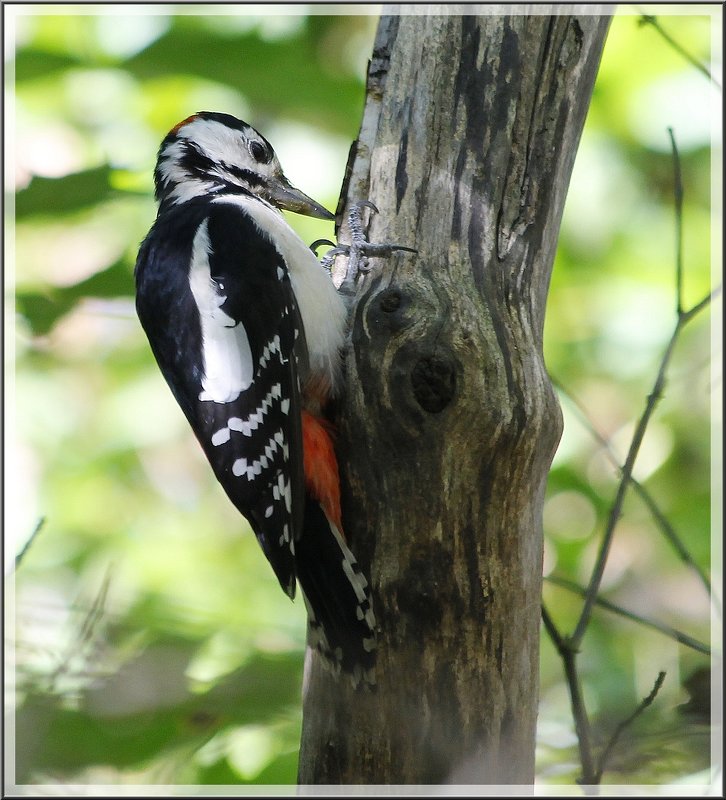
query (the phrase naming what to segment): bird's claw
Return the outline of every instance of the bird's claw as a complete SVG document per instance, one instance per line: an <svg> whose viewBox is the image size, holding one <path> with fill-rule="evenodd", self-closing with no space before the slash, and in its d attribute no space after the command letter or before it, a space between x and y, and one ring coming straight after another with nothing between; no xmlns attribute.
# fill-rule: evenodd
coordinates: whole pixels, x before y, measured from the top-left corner
<svg viewBox="0 0 726 800"><path fill-rule="evenodd" d="M351 207L348 217L348 222L351 235L351 244L339 244L331 249L321 260L321 264L331 272L336 255L347 255L348 261L345 276L339 289L344 292L353 293L356 276L369 272L368 259L390 257L394 252L403 251L417 253L416 249L401 245L385 243L372 243L368 241L363 227L362 212L364 208L368 208L374 213L379 213L377 208L369 199L354 203ZM332 245L332 241L318 240L313 247L326 243Z"/></svg>
<svg viewBox="0 0 726 800"><path fill-rule="evenodd" d="M328 239L323 238L315 240L312 244L311 242L310 248L315 256L317 257L317 252L318 248L324 245L328 245L334 248L336 244Z"/></svg>

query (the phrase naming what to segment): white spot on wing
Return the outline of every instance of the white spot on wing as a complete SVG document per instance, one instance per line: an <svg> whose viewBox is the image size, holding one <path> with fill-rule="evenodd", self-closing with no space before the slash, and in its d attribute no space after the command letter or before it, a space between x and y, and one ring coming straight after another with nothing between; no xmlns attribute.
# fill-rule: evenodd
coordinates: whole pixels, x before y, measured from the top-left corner
<svg viewBox="0 0 726 800"><path fill-rule="evenodd" d="M213 434L211 441L213 446L218 446L225 443L229 441L231 437L230 428L223 428Z"/></svg>
<svg viewBox="0 0 726 800"><path fill-rule="evenodd" d="M228 425L229 429L241 432L246 436L250 436L252 428L251 427L248 420L243 420L238 417L233 417L229 419Z"/></svg>
<svg viewBox="0 0 726 800"><path fill-rule="evenodd" d="M280 382L272 386L260 405L245 419L238 417L231 417L228 421L227 426L213 433L212 442L216 447L229 441L231 437L231 431L235 431L240 432L249 437L253 431L257 430L264 420L264 416L268 413L273 404L273 401L281 397L282 389Z"/></svg>
<svg viewBox="0 0 726 800"><path fill-rule="evenodd" d="M247 475L248 481L261 474L263 469L267 469L274 460L275 454L280 448L286 461L288 455L283 433L280 429L268 441L258 459L250 460L244 457L236 459L233 464L232 471L235 476ZM283 487L285 479L282 472L277 472L277 483L273 488L273 496L276 501L287 491L289 494L289 482L285 490ZM273 512L273 506L266 508L265 516L270 517Z"/></svg>

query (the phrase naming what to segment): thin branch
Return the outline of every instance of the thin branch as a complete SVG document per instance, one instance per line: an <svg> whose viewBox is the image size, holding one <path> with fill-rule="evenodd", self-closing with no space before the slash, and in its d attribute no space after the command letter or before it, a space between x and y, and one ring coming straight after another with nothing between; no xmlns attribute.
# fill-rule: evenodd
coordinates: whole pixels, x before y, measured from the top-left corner
<svg viewBox="0 0 726 800"><path fill-rule="evenodd" d="M74 658L80 656L89 662L95 646L98 633L97 629L99 623L104 617L107 598L111 579L112 565L109 563L99 588L90 607L84 615L79 628L74 637L75 641L71 644L69 649L59 661L55 669L48 678L49 692L57 691L56 687L59 679L69 674L69 666Z"/></svg>
<svg viewBox="0 0 726 800"><path fill-rule="evenodd" d="M40 517L30 536L18 554L16 555L14 563L13 570L17 571L22 561L26 555L37 536L45 525L46 519L45 517Z"/></svg>
<svg viewBox="0 0 726 800"><path fill-rule="evenodd" d="M700 565L696 563L672 525L647 491L637 480L631 477L633 487L648 509L665 537L669 542L681 560L697 574L709 595L718 606L715 595L713 594L710 579Z"/></svg>
<svg viewBox="0 0 726 800"><path fill-rule="evenodd" d="M105 615L105 607L111 578L112 566L110 563L107 567L101 586L95 597L89 610L85 617L78 634L78 640L84 644L90 641L94 636L97 623Z"/></svg>
<svg viewBox="0 0 726 800"><path fill-rule="evenodd" d="M565 646L565 642L543 602L541 609L541 614L544 626L553 643L560 654Z"/></svg>
<svg viewBox="0 0 726 800"><path fill-rule="evenodd" d="M576 662L577 653L570 642L561 653L567 683L570 694L571 704L582 770L582 776L577 782L586 785L597 783L597 775L595 767L591 733L591 726L587 712Z"/></svg>
<svg viewBox="0 0 726 800"><path fill-rule="evenodd" d="M676 267L677 319L673 332L662 357L651 393L647 397L645 408L635 429L621 474L615 498L612 504L589 584L586 589L576 588L584 597L583 607L572 637L562 637L544 606L542 612L544 624L562 659L571 702L583 774L579 784L599 784L609 754L623 731L652 703L664 680L665 673L660 674L650 695L644 699L632 715L618 726L603 752L596 771L594 766L591 731L576 665L577 654L592 614L593 606L597 604L654 628L707 653L705 646L674 630L636 616L599 598L598 594L616 526L621 515L626 492L631 483L639 487L632 475L635 462L649 423L665 386L665 376L683 327L710 303L720 291L720 286L687 311L682 309L682 258L681 253L682 189L678 156L673 135L670 131L676 167L676 204L677 248ZM673 534L670 539L684 557L692 561L685 547L670 526L663 527Z"/></svg>
<svg viewBox="0 0 726 800"><path fill-rule="evenodd" d="M578 744L582 773L579 783L585 785L597 783L591 733L591 728L585 704L576 663L577 652L574 648L571 639L560 634L546 607L542 604L541 613L544 626L563 662L567 686L570 696L572 712Z"/></svg>
<svg viewBox="0 0 726 800"><path fill-rule="evenodd" d="M721 85L718 80L714 77L706 66L694 56L687 51L664 30L658 21L656 16L643 14L639 20L640 26L650 24L674 50L682 56L692 65L709 79L719 89L721 89Z"/></svg>
<svg viewBox="0 0 726 800"><path fill-rule="evenodd" d="M608 759L614 747L622 734L635 720L639 716L651 705L663 684L666 674L663 670L658 675L652 690L648 696L644 698L632 714L618 725L609 740L600 757L596 774L596 782L599 783L601 779Z"/></svg>
<svg viewBox="0 0 726 800"><path fill-rule="evenodd" d="M668 127L668 132L671 142L674 173L674 196L676 239L676 308L679 319L683 312L683 279L682 236L683 214L683 190L680 160L673 129Z"/></svg>
<svg viewBox="0 0 726 800"><path fill-rule="evenodd" d="M631 475L630 482L635 492L641 499L648 509L661 532L671 545L682 562L696 573L714 602L720 614L720 606L712 592L710 579L702 568L693 558L673 526L650 493L638 480ZM571 404L584 427L602 447L608 459L622 476L622 468L613 451L610 443L597 428L589 416L584 404L566 387L558 380L553 378L553 383L561 393Z"/></svg>
<svg viewBox="0 0 726 800"><path fill-rule="evenodd" d="M682 215L680 209L682 201L682 188L680 176L680 164L672 130L669 129L673 146L675 177L676 219L678 249L676 256L676 288L678 313L675 327L662 359L653 388L647 399L646 406L635 430L621 475L615 499L610 512L579 620L573 635L575 649L579 646L585 633L599 589L609 553L614 531L621 514L626 492L631 481L634 465L648 425L665 386L665 375L679 336L683 328L697 313L708 305L718 289L708 295L688 311L682 311L681 285L682 281L681 238L680 229L682 222Z"/></svg>
<svg viewBox="0 0 726 800"><path fill-rule="evenodd" d="M721 294L722 286L720 283L706 296L689 310L682 312L681 317L683 319L684 323L689 321L712 302L715 298Z"/></svg>
<svg viewBox="0 0 726 800"><path fill-rule="evenodd" d="M627 488L630 482L634 465L647 428L658 401L662 395L665 379L665 373L670 362L682 325L680 316L661 361L656 380L646 403L645 409L636 427L621 475L615 498L612 505L594 568L585 597L585 601L573 635L574 645L578 647L585 633L599 589L609 553L614 531L622 513L622 509Z"/></svg>
<svg viewBox="0 0 726 800"><path fill-rule="evenodd" d="M637 623L651 628L667 636L692 649L710 656L712 651L708 645L668 625L630 611L606 599L598 597L595 602L597 606ZM572 581L554 576L548 576L544 579L554 585L583 596L587 593L584 588Z"/></svg>

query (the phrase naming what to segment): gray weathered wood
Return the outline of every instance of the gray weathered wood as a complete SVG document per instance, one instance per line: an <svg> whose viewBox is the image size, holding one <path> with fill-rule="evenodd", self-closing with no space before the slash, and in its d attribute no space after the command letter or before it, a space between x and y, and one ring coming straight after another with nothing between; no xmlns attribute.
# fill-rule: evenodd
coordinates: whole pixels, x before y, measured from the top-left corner
<svg viewBox="0 0 726 800"><path fill-rule="evenodd" d="M369 70L366 108L345 202L369 198L381 211L370 220L369 239L414 246L419 252L371 262L372 270L358 280L346 357L346 392L338 417L346 534L372 582L379 631L378 688L374 694L354 689L326 674L313 654L307 669L299 781L312 784L532 783L534 772L534 739L537 710L542 543L541 514L545 481L561 430L561 415L543 363L542 336L546 298L565 195L608 24L607 16L391 15L382 17Z"/></svg>

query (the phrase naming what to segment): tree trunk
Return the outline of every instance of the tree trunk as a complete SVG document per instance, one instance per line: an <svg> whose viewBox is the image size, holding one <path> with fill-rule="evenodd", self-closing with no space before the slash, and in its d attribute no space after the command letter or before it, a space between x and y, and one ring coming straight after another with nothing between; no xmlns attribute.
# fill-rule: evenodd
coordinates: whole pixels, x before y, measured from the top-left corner
<svg viewBox="0 0 726 800"><path fill-rule="evenodd" d="M609 20L603 16L419 16L383 16L369 70L365 113L343 203L369 198L381 211L369 219L369 240L407 245L419 250L369 262L373 269L358 280L346 357L346 393L338 417L345 533L371 582L379 630L377 688L372 694L330 677L311 653L306 674L299 782L307 784L533 783L537 707L542 546L541 514L546 477L561 431L561 415L543 363L542 336L546 297L566 191Z"/></svg>

